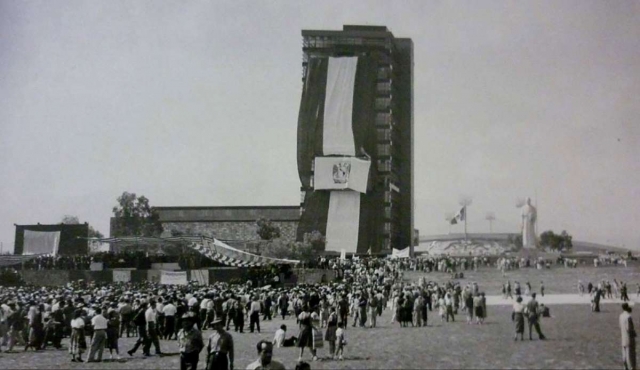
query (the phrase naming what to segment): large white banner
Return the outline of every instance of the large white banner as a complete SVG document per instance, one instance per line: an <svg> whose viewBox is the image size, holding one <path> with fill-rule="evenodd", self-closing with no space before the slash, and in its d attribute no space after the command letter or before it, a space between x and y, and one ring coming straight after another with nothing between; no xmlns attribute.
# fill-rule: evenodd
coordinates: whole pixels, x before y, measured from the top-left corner
<svg viewBox="0 0 640 370"><path fill-rule="evenodd" d="M60 236L60 231L50 232L42 232L38 231L24 230L23 254L27 255L30 254L48 254L57 255L59 246Z"/></svg>
<svg viewBox="0 0 640 370"><path fill-rule="evenodd" d="M352 125L353 105L353 101L355 86L355 81L358 57L343 57L335 58L331 57L329 61L328 65L324 111L323 128L323 151L324 155L334 155L332 154L355 156L355 146Z"/></svg>
<svg viewBox="0 0 640 370"><path fill-rule="evenodd" d="M160 277L160 284L167 285L187 285L187 271L162 271Z"/></svg>
<svg viewBox="0 0 640 370"><path fill-rule="evenodd" d="M113 270L113 282L130 282L131 280L131 271L129 270Z"/></svg>
<svg viewBox="0 0 640 370"><path fill-rule="evenodd" d="M314 176L314 190L321 190L350 189L362 193L366 193L367 189L367 183L371 162L366 160L351 157L315 157Z"/></svg>
<svg viewBox="0 0 640 370"><path fill-rule="evenodd" d="M400 250L393 248L392 251L392 258L409 258L410 256L410 248L406 248L402 250Z"/></svg>
<svg viewBox="0 0 640 370"><path fill-rule="evenodd" d="M360 206L360 193L348 190L342 191L331 191L328 212L326 235L326 250L340 252L344 250L349 253L356 253L358 241Z"/></svg>

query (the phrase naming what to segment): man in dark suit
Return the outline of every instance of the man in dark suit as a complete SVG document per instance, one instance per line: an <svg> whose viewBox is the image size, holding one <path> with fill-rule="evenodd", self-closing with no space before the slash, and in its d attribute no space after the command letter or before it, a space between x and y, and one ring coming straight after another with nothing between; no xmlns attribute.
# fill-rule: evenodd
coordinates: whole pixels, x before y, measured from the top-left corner
<svg viewBox="0 0 640 370"><path fill-rule="evenodd" d="M535 328L540 340L544 340L547 338L542 334L539 322L540 316L539 308L538 303L535 298L536 298L536 293L531 293L532 299L528 302L526 307L530 339L532 341L532 329Z"/></svg>

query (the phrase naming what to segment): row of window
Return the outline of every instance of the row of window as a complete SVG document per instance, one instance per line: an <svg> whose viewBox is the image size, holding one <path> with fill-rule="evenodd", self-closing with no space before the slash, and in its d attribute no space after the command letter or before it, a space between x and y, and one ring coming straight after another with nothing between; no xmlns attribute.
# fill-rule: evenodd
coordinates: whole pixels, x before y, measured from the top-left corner
<svg viewBox="0 0 640 370"><path fill-rule="evenodd" d="M365 38L343 37L315 36L308 36L303 38L303 47L322 48L331 47L337 45L356 45L377 46L381 46L387 48L391 48L391 43L389 39L375 38Z"/></svg>

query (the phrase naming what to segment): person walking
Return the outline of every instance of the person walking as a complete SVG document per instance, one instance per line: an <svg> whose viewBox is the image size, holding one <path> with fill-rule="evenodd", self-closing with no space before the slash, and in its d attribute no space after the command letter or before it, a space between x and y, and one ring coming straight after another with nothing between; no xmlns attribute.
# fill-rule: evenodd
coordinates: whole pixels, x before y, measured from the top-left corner
<svg viewBox="0 0 640 370"><path fill-rule="evenodd" d="M528 302L526 307L530 340L532 340L532 329L535 329L538 335L540 340L544 340L547 338L542 334L539 322L538 302L536 300L536 293L532 293L531 300Z"/></svg>
<svg viewBox="0 0 640 370"><path fill-rule="evenodd" d="M120 360L118 341L119 340L120 320L120 316L118 312L114 308L108 315L107 340L107 347L109 350L110 355L110 359L113 360L113 352L115 351L117 360Z"/></svg>
<svg viewBox="0 0 640 370"><path fill-rule="evenodd" d="M332 359L334 358L336 341L336 333L338 322L338 317L337 312L335 307L332 307L329 316L327 323L327 326L325 334L325 339L329 344L329 349L330 355Z"/></svg>
<svg viewBox="0 0 640 370"><path fill-rule="evenodd" d="M163 308L164 318L165 322L163 335L162 335L165 340L169 340L175 336L176 328L176 322L177 308L175 305L173 300L172 300L167 302L167 303Z"/></svg>
<svg viewBox="0 0 640 370"><path fill-rule="evenodd" d="M145 315L147 304L142 302L134 317L133 321L137 329L138 335L138 339L131 350L127 352L131 357L136 352L138 348L142 346L143 350L143 355L147 356L151 355L147 352L146 342L147 344L148 340Z"/></svg>
<svg viewBox="0 0 640 370"><path fill-rule="evenodd" d="M207 353L207 364L205 368L207 370L233 370L234 366L234 342L232 336L224 330L224 323L222 318L217 318L212 321L211 325L215 332L208 338Z"/></svg>
<svg viewBox="0 0 640 370"><path fill-rule="evenodd" d="M297 346L300 350L298 361L302 361L302 357L304 353L304 348L308 347L312 353L313 361L317 359L315 350L313 344L313 329L312 325L311 316L308 306L306 304L302 307L302 311L298 317L299 324L300 328L300 332L298 338Z"/></svg>
<svg viewBox="0 0 640 370"><path fill-rule="evenodd" d="M636 346L635 342L636 334L631 314L632 310L628 303L622 303L622 312L619 317L619 323L621 331L622 344L622 357L625 370L636 370Z"/></svg>
<svg viewBox="0 0 640 370"><path fill-rule="evenodd" d="M91 320L93 328L93 336L91 342L91 346L89 356L87 362L101 362L103 353L107 339L106 331L108 327L108 322L106 318L102 315L102 309L98 307L95 310L95 316ZM96 361L96 353L98 357Z"/></svg>
<svg viewBox="0 0 640 370"><path fill-rule="evenodd" d="M182 327L178 334L178 342L180 353L180 370L197 370L199 358L199 355L204 346L203 338L201 333L195 326L195 321L193 317L189 316L184 316L181 322L182 323Z"/></svg>
<svg viewBox="0 0 640 370"><path fill-rule="evenodd" d="M157 325L157 311L155 303L152 299L149 303L149 306L145 312L145 317L147 333L147 340L143 349L147 356L150 352L150 348L153 343L156 355L161 355L160 345L158 336Z"/></svg>
<svg viewBox="0 0 640 370"><path fill-rule="evenodd" d="M71 330L72 330L70 338L69 352L72 356L71 362L83 362L82 358L82 354L87 348L85 333L85 323L82 317L82 311L78 309L74 313L74 317L71 322Z"/></svg>
<svg viewBox="0 0 640 370"><path fill-rule="evenodd" d="M517 297L516 302L513 306L512 320L515 324L515 334L514 341L517 341L518 335L519 333L521 341L523 341L524 331L524 313L525 307L522 303L522 297Z"/></svg>
<svg viewBox="0 0 640 370"><path fill-rule="evenodd" d="M256 327L258 333L260 333L260 314L263 308L262 303L259 299L257 295L254 295L250 304L248 312L250 322L250 326L249 328L251 333L255 332L254 331L254 327Z"/></svg>

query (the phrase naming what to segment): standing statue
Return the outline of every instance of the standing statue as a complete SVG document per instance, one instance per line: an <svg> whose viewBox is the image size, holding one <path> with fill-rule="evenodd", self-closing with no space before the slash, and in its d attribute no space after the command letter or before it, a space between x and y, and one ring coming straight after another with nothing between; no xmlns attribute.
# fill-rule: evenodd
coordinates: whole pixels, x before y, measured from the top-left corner
<svg viewBox="0 0 640 370"><path fill-rule="evenodd" d="M531 205L531 199L527 198L526 203L522 208L522 243L524 249L532 249L536 248L537 244L536 231L535 229L537 216L537 211L535 207Z"/></svg>

